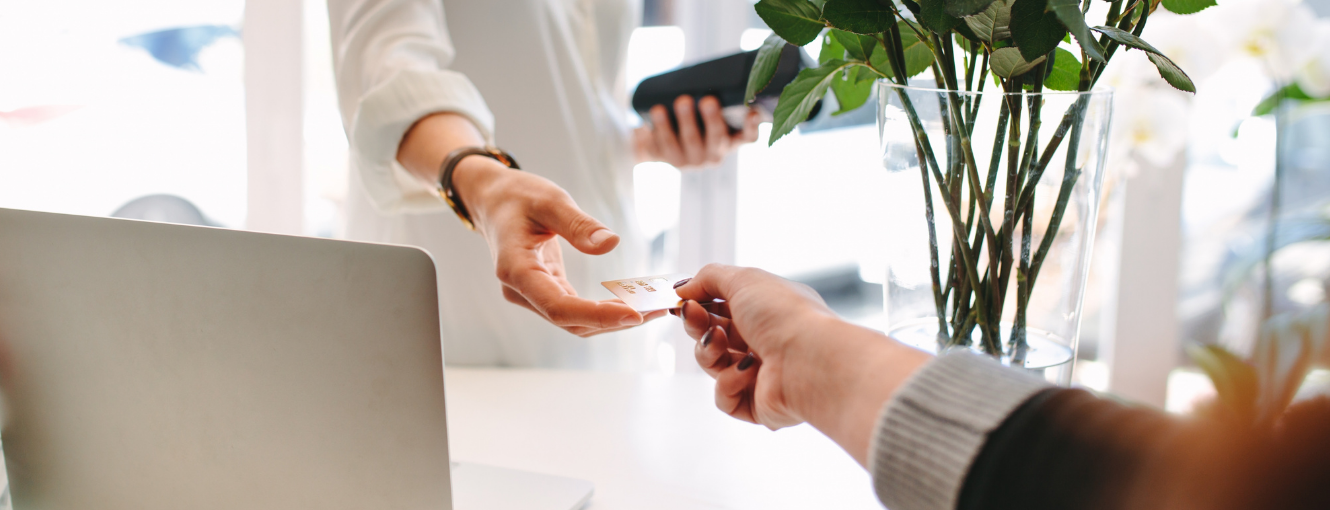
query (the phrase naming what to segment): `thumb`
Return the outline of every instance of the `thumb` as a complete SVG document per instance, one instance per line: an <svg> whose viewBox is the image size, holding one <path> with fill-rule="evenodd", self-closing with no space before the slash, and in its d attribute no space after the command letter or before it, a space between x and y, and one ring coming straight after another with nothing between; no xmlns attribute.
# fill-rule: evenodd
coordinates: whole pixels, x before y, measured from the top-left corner
<svg viewBox="0 0 1330 510"><path fill-rule="evenodd" d="M600 222L580 209L566 194L562 199L553 200L548 207L539 208L540 214L537 220L546 228L565 239L575 248L584 253L595 255L607 253L617 247L620 240L619 236L610 230Z"/></svg>

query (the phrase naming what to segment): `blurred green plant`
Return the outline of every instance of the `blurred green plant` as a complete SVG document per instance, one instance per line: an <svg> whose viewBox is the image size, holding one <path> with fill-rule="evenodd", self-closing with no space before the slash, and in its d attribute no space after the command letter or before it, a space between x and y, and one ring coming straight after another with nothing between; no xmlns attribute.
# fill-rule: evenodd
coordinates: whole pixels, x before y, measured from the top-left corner
<svg viewBox="0 0 1330 510"><path fill-rule="evenodd" d="M1330 102L1330 96L1324 97L1315 97L1305 92L1299 84L1295 82L1278 88L1265 97L1253 108L1252 115L1257 116L1267 115L1275 112L1277 107L1285 101L1291 101L1303 103Z"/></svg>
<svg viewBox="0 0 1330 510"><path fill-rule="evenodd" d="M1189 355L1212 381L1217 393L1216 405L1210 409L1219 417L1241 427L1268 428L1275 425L1316 363L1325 361L1328 336L1330 332L1330 303L1321 303L1305 311L1275 316L1263 324L1251 357L1245 360L1223 347L1216 345L1192 346L1188 348Z"/></svg>
<svg viewBox="0 0 1330 510"><path fill-rule="evenodd" d="M1223 300L1226 304L1237 291L1254 273L1255 269L1265 263L1267 249L1276 254L1282 249L1299 244L1330 241L1330 206L1319 211L1289 215L1278 220L1273 245L1255 245L1239 253L1236 260L1223 276Z"/></svg>
<svg viewBox="0 0 1330 510"><path fill-rule="evenodd" d="M1266 238L1261 248L1248 250L1225 276L1223 288L1223 302L1227 303L1236 291L1254 272L1256 266L1262 266L1262 322L1251 357L1245 361L1220 345L1188 346L1188 354L1213 382L1218 398L1214 410L1221 418L1243 427L1268 428L1274 426L1315 364L1325 364L1330 354L1330 303L1322 302L1305 311L1272 315L1274 279L1273 260L1280 250L1299 244L1330 241L1330 206L1314 213L1282 217L1280 211L1285 172L1282 151L1278 149L1284 128L1282 107L1290 102L1312 102L1326 100L1309 97L1295 82L1277 89L1254 109L1253 115L1275 114L1277 147Z"/></svg>

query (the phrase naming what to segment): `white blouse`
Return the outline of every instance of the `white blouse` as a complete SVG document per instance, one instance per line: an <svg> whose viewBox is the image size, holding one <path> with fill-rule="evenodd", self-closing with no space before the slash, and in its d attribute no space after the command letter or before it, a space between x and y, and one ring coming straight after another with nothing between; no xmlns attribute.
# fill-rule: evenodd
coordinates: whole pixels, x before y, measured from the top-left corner
<svg viewBox="0 0 1330 510"><path fill-rule="evenodd" d="M351 180L346 207L346 234L350 239L420 246L432 254L436 263L445 360L452 365L546 366L611 369L632 368L645 362L651 350L639 329L581 339L545 322L536 314L504 301L484 239L463 227L429 184L417 180L394 160L404 132L419 118L434 112L455 112L471 118L489 140L513 154L525 171L537 173L565 188L582 208L622 236L621 245L608 256L585 256L564 242L563 251L568 277L581 296L599 300L612 297L598 282L639 275L645 268L646 251L632 216L632 163L624 69L627 40L642 14L638 0L328 0L340 108L351 149Z"/></svg>

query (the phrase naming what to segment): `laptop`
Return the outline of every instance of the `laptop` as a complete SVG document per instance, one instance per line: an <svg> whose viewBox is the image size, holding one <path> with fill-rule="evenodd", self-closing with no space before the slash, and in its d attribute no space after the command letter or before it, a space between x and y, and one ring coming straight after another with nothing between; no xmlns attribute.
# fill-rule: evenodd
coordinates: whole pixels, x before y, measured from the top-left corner
<svg viewBox="0 0 1330 510"><path fill-rule="evenodd" d="M429 254L416 248L306 238L157 223L0 209L0 382L4 397L3 450L15 509L254 510L324 509L571 510L585 506L593 493L590 482L481 465L450 464L435 269Z"/></svg>

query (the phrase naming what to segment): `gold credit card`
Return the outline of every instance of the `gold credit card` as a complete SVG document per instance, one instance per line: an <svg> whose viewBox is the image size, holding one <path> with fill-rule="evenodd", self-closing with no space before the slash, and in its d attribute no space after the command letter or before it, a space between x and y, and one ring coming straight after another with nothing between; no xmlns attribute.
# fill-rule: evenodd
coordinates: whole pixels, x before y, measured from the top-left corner
<svg viewBox="0 0 1330 510"><path fill-rule="evenodd" d="M673 274L616 280L601 282L604 286L625 303L637 311L642 313L679 308L683 304L673 287L677 282L692 277L690 274L678 273Z"/></svg>

